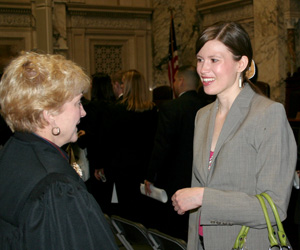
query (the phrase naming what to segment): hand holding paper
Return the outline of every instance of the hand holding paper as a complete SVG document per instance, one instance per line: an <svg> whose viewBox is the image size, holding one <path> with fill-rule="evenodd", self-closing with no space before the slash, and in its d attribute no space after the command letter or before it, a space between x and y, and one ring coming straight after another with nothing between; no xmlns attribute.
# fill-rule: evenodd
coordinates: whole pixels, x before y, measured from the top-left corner
<svg viewBox="0 0 300 250"><path fill-rule="evenodd" d="M168 198L166 193L165 190L161 189L158 188L152 185L152 184L150 185L151 193L150 195L146 195L145 190L145 184L140 183L140 189L141 193L147 196L162 202L165 203L167 202Z"/></svg>

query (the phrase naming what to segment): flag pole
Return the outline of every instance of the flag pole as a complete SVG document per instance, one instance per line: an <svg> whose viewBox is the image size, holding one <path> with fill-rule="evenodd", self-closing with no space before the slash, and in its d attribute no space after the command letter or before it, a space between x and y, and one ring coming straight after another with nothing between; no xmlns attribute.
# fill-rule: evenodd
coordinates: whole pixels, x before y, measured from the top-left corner
<svg viewBox="0 0 300 250"><path fill-rule="evenodd" d="M173 12L174 8L169 7L168 9L170 12L170 22L169 41L169 55L168 70L169 82L172 89L173 89L174 76L178 69L178 57L176 41L175 34L174 21Z"/></svg>

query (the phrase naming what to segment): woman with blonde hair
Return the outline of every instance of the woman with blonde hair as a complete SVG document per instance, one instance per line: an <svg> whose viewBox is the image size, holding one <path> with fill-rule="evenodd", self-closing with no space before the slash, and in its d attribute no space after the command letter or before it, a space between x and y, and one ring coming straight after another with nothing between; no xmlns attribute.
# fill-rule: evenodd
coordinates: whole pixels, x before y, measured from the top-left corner
<svg viewBox="0 0 300 250"><path fill-rule="evenodd" d="M154 105L152 101L152 95L150 91L149 90L149 86L145 80L144 76L139 72L136 70L130 70L126 72L125 72L123 76L124 90L123 99L121 103L126 105L127 106L127 110L129 110L137 112L141 112L153 109Z"/></svg>
<svg viewBox="0 0 300 250"><path fill-rule="evenodd" d="M79 66L59 55L40 54L32 52L24 52L11 62L6 69L0 83L0 97L1 113L14 134L0 151L0 249L94 249L117 249L113 236L100 208L94 199L87 191L84 183L81 178L81 171L78 165L70 166L67 155L61 148L64 144L77 141L77 126L86 113L81 104L81 98L83 93L88 90L90 83L89 78Z"/></svg>

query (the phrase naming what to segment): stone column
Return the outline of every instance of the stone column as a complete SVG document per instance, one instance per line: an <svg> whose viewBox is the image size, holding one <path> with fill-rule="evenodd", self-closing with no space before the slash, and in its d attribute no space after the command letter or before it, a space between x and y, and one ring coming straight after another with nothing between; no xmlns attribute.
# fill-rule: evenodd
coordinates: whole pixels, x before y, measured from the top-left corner
<svg viewBox="0 0 300 250"><path fill-rule="evenodd" d="M67 56L67 52L68 48L67 43L67 38L66 11L66 0L54 0L53 13L53 47L54 53L59 54L63 54L61 55Z"/></svg>
<svg viewBox="0 0 300 250"><path fill-rule="evenodd" d="M254 60L256 61L258 68L258 80L261 81L266 82L270 85L271 91L271 99L284 103L285 95L285 85L284 80L286 76L286 61L285 57L287 48L285 40L286 36L286 30L284 24L284 8L285 0L268 0L270 1L253 0L254 30Z"/></svg>
<svg viewBox="0 0 300 250"><path fill-rule="evenodd" d="M285 19L287 34L287 46L288 52L287 65L287 69L290 74L293 75L293 73L297 71L296 49L296 45L295 41L296 35L296 31L295 31L299 18L295 18L291 17L289 12L285 14Z"/></svg>
<svg viewBox="0 0 300 250"><path fill-rule="evenodd" d="M36 27L36 28L37 49L42 51L46 53L53 53L53 42L52 21L52 1L50 0L36 0L35 8L34 15L35 13Z"/></svg>

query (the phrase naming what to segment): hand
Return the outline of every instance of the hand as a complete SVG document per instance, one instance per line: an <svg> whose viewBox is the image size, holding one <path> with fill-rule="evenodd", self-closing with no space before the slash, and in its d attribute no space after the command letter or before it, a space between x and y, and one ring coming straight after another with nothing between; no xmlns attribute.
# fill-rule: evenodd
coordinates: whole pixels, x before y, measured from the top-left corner
<svg viewBox="0 0 300 250"><path fill-rule="evenodd" d="M178 190L171 198L174 209L179 215L183 215L186 211L194 209L199 207L202 206L203 195L204 193L204 188L196 187L192 188L186 188Z"/></svg>
<svg viewBox="0 0 300 250"><path fill-rule="evenodd" d="M104 169L103 168L101 169L95 169L94 174L95 177L99 182L101 179L100 173L104 174Z"/></svg>
<svg viewBox="0 0 300 250"><path fill-rule="evenodd" d="M150 185L152 184L152 183L146 180L144 181L145 187L145 191L146 195L150 195L151 193Z"/></svg>
<svg viewBox="0 0 300 250"><path fill-rule="evenodd" d="M85 135L85 131L83 130L79 130L77 134L78 136L78 138L84 135Z"/></svg>

